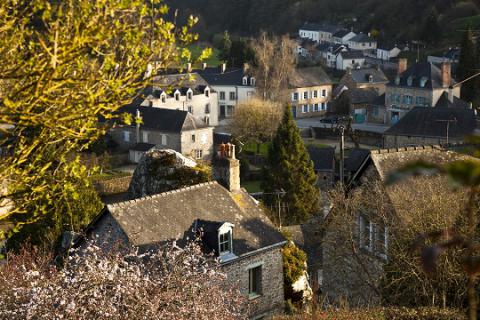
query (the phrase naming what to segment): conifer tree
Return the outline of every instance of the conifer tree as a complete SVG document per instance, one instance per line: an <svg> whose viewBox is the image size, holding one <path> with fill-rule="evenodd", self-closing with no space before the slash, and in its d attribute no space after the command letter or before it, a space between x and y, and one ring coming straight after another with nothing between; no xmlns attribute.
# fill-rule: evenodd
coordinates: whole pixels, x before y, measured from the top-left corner
<svg viewBox="0 0 480 320"><path fill-rule="evenodd" d="M473 40L471 29L472 28L468 27L463 36L460 55L459 60L459 64L457 70L457 81L461 81L466 79L476 73L477 62L476 55L476 49ZM461 89L461 98L466 101L470 102L474 102L476 98L475 85L478 82L473 80L463 83Z"/></svg>
<svg viewBox="0 0 480 320"><path fill-rule="evenodd" d="M282 206L287 207L283 210L281 219L282 224L295 224L305 222L310 216L318 211L319 205L319 192L316 186L316 176L313 165L299 132L294 121L289 106L285 110L282 121L273 140L268 152L267 164L265 165L263 188L267 195L265 201L267 205L277 205L277 196L274 194L280 190L286 191L282 199Z"/></svg>
<svg viewBox="0 0 480 320"><path fill-rule="evenodd" d="M230 52L232 44L228 31L224 31L223 39L222 39L221 43L220 52L219 56L220 60L226 61L228 60L230 56Z"/></svg>

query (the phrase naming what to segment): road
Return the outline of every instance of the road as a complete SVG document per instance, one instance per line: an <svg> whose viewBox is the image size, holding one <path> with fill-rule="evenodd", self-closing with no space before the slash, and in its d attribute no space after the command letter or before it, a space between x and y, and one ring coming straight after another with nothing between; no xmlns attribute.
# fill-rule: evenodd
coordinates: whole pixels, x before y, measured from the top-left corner
<svg viewBox="0 0 480 320"><path fill-rule="evenodd" d="M298 127L300 128L319 127L323 127L328 128L333 126L330 124L320 123L321 117L314 117L316 118L311 118L295 119ZM360 130L370 132L382 133L390 127L386 125L376 124L354 123L352 126L354 130Z"/></svg>

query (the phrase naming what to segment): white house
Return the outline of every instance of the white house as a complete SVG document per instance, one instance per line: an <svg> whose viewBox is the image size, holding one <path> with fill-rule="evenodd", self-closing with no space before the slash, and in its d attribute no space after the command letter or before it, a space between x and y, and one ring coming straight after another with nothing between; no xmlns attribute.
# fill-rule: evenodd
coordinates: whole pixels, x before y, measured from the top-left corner
<svg viewBox="0 0 480 320"><path fill-rule="evenodd" d="M344 52L349 50L348 49L346 45L338 44L324 43L320 43L316 48L319 53L320 56L324 62L327 67L332 68L336 68L337 63L337 59L340 52Z"/></svg>
<svg viewBox="0 0 480 320"><path fill-rule="evenodd" d="M357 34L351 31L345 29L341 29L333 34L333 38L332 39L334 44L347 44L349 40L356 36Z"/></svg>
<svg viewBox="0 0 480 320"><path fill-rule="evenodd" d="M395 58L396 57L401 53L401 49L399 49L396 45L392 47L378 47L376 51L376 56L377 58L385 61L389 61L391 58Z"/></svg>
<svg viewBox="0 0 480 320"><path fill-rule="evenodd" d="M216 91L218 95L219 114L220 118L226 118L231 117L237 104L252 98L255 92L256 79L250 74L248 65L246 65L242 68L226 68L226 64L223 64L219 67L205 67L201 70L197 71L201 76L208 83L209 87Z"/></svg>
<svg viewBox="0 0 480 320"><path fill-rule="evenodd" d="M370 37L370 35L366 35L366 34L361 33L357 35L348 40L347 43L350 49L355 50L373 50L377 48L377 44L376 40Z"/></svg>
<svg viewBox="0 0 480 320"><path fill-rule="evenodd" d="M353 51L343 51L338 54L336 62L336 69L341 70L347 70L348 68L353 69L358 68L364 65L366 59L362 51L355 51L351 50Z"/></svg>
<svg viewBox="0 0 480 320"><path fill-rule="evenodd" d="M310 39L317 42L333 42L333 34L337 32L340 28L338 26L328 25L324 25L313 23L305 23L299 30L299 37L304 38Z"/></svg>

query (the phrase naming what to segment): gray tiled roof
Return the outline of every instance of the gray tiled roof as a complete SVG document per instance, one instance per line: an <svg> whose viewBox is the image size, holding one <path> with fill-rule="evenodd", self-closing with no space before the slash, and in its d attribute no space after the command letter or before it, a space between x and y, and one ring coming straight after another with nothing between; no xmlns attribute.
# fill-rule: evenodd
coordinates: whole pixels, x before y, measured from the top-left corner
<svg viewBox="0 0 480 320"><path fill-rule="evenodd" d="M449 126L449 137L454 138L462 138L473 133L476 127L476 121L474 111L469 109L457 108L431 107L415 107L404 116L394 125L383 134L388 135L413 136L424 137L431 137L438 138L445 137L446 133L446 123L441 120L452 120L456 119L456 122L451 122Z"/></svg>
<svg viewBox="0 0 480 320"><path fill-rule="evenodd" d="M352 38L347 41L362 43L363 42L375 42L375 39L372 38L365 34L361 33L362 34L358 34Z"/></svg>
<svg viewBox="0 0 480 320"><path fill-rule="evenodd" d="M442 81L441 72L440 68L433 64L428 62L420 62L422 63L417 63L410 67L404 72L400 76L400 81L398 86L411 87L421 87L420 84L422 77L426 80L424 87L430 89L439 88L443 88ZM408 85L408 80L410 77L412 81L411 86ZM390 85L397 86L394 79L394 81L390 82ZM450 85L454 84L455 82L452 77Z"/></svg>
<svg viewBox="0 0 480 320"><path fill-rule="evenodd" d="M335 148L327 147L329 148L321 148L312 146L308 146L307 149L314 166L315 171L334 170L334 164Z"/></svg>
<svg viewBox="0 0 480 320"><path fill-rule="evenodd" d="M470 109L470 104L467 102L454 96L453 98L453 102L451 102L448 98L448 94L445 90L445 92L443 92L441 96L437 102L435 106L435 107L456 108Z"/></svg>
<svg viewBox="0 0 480 320"><path fill-rule="evenodd" d="M339 30L333 34L333 37L342 38L346 35L350 33L350 31L346 29L342 29L340 30Z"/></svg>
<svg viewBox="0 0 480 320"><path fill-rule="evenodd" d="M352 50L350 51L344 51L340 53L343 59L356 59L365 58L364 54L362 51L356 50Z"/></svg>
<svg viewBox="0 0 480 320"><path fill-rule="evenodd" d="M123 202L107 206L108 211L126 235L132 245L147 248L151 246L173 240L186 240L192 236L191 232L194 225L200 221L207 221L211 223L222 223L227 222L233 224L233 251L235 255L240 256L255 250L282 243L284 238L265 215L263 211L251 197L243 190L232 193L216 182L209 182L167 192L130 201Z"/></svg>
<svg viewBox="0 0 480 320"><path fill-rule="evenodd" d="M354 104L366 104L373 103L378 97L378 91L373 88L352 88L354 89L349 89L342 92L342 95L346 94L347 95L348 95L351 103Z"/></svg>
<svg viewBox="0 0 480 320"><path fill-rule="evenodd" d="M243 68L230 68L226 69L226 71L222 73L220 67L210 67L203 70L199 70L195 71L210 85L215 86L215 85L220 86L224 85L227 86L243 86L243 77L248 74L244 74Z"/></svg>
<svg viewBox="0 0 480 320"><path fill-rule="evenodd" d="M306 23L301 27L299 28L302 30L315 31L319 31L328 32L333 34L334 33L340 29L340 27L332 25L324 24L310 23Z"/></svg>
<svg viewBox="0 0 480 320"><path fill-rule="evenodd" d="M364 68L360 69L356 69L350 70L353 80L357 83L370 83L369 78L369 76L372 76L372 80L371 83L388 83L389 80L383 72L383 71L376 68Z"/></svg>

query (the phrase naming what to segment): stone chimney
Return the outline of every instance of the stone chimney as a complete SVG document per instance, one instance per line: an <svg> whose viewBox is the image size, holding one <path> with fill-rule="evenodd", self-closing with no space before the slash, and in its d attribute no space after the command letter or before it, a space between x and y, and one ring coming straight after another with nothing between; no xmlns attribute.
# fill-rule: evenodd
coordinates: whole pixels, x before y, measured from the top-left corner
<svg viewBox="0 0 480 320"><path fill-rule="evenodd" d="M452 81L451 74L451 64L448 62L442 62L441 66L441 70L442 86L445 87L449 87L451 84L451 79Z"/></svg>
<svg viewBox="0 0 480 320"><path fill-rule="evenodd" d="M204 62L202 64L202 70L205 70L207 68L207 64L208 63Z"/></svg>
<svg viewBox="0 0 480 320"><path fill-rule="evenodd" d="M397 75L400 75L407 70L408 64L408 60L405 58L401 58L398 60Z"/></svg>
<svg viewBox="0 0 480 320"><path fill-rule="evenodd" d="M222 74L225 73L226 69L226 63L222 63L221 66L221 72Z"/></svg>
<svg viewBox="0 0 480 320"><path fill-rule="evenodd" d="M189 74L192 70L192 63L188 62L190 63L187 63L187 71Z"/></svg>
<svg viewBox="0 0 480 320"><path fill-rule="evenodd" d="M212 164L213 170L212 169L213 178L216 180L230 191L233 192L240 190L240 162L235 156L235 145L228 143L226 144L221 144Z"/></svg>

